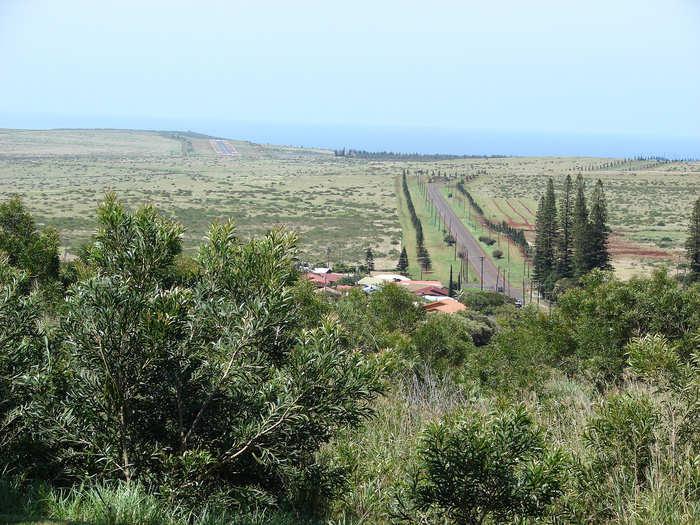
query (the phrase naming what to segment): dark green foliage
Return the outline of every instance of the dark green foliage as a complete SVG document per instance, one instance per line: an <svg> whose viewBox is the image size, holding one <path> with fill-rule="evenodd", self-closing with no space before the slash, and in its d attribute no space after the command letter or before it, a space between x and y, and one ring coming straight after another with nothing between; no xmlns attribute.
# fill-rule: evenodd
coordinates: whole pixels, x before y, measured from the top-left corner
<svg viewBox="0 0 700 525"><path fill-rule="evenodd" d="M423 434L417 453L418 461L414 475L407 483L405 493L398 496L396 517L408 523L421 518L426 522L444 521L457 524L508 523L524 519L547 516L551 504L563 493L564 465L561 455L550 451L541 431L537 428L523 407L502 414L491 414L486 417L475 414L446 418L429 426Z"/></svg>
<svg viewBox="0 0 700 525"><path fill-rule="evenodd" d="M374 258L373 253L370 247L368 247L365 253L365 265L369 273L375 270Z"/></svg>
<svg viewBox="0 0 700 525"><path fill-rule="evenodd" d="M549 180L546 195L542 197L538 209L536 231L535 279L546 298L554 300L561 294L562 290L569 289L574 282L570 281L558 286L560 280L583 276L592 269L612 270L608 248L608 237L611 230L607 224L607 207L602 183L599 179L593 192L590 216L586 205L584 180L579 174L575 201L572 203L572 187L570 175L566 178L558 216L556 210L553 182Z"/></svg>
<svg viewBox="0 0 700 525"><path fill-rule="evenodd" d="M428 251L425 247L421 245L418 250L418 260L420 264L424 271L430 270L431 265L431 261L430 256Z"/></svg>
<svg viewBox="0 0 700 525"><path fill-rule="evenodd" d="M444 373L461 365L465 360L468 354L475 351L470 331L469 321L465 318L458 315L448 315L440 313L428 314L428 319L414 332L413 341L418 357L421 361L430 365L433 370Z"/></svg>
<svg viewBox="0 0 700 525"><path fill-rule="evenodd" d="M613 269L610 263L611 258L608 249L607 242L610 231L611 231L607 224L607 207L603 188L602 181L598 179L593 193L589 224L589 259L591 268L599 268L605 270Z"/></svg>
<svg viewBox="0 0 700 525"><path fill-rule="evenodd" d="M591 268L588 256L590 250L589 243L589 234L588 211L585 196L585 184L582 175L578 174L577 181L576 196L573 213L572 231L573 237L573 270L575 275L579 277L588 272Z"/></svg>
<svg viewBox="0 0 700 525"><path fill-rule="evenodd" d="M377 291L369 295L356 288L350 291L348 295L340 299L337 304L337 313L343 323L346 345L351 348L360 350L364 353L380 351L397 343L406 344L407 335L413 333L425 316L425 312L416 302L416 296L396 284L387 284Z"/></svg>
<svg viewBox="0 0 700 525"><path fill-rule="evenodd" d="M649 396L627 393L614 393L609 395L595 410L588 422L584 434L584 441L590 454L588 461L574 463L574 489L578 497L567 505L567 513L576 521L585 520L589 522L608 522L614 515L620 503L616 495L626 492L639 492L647 488L650 481L649 476L655 446L659 446L657 434L661 418L658 409Z"/></svg>
<svg viewBox="0 0 700 525"><path fill-rule="evenodd" d="M654 430L661 417L649 397L636 397L628 393L626 394L612 394L596 411L589 423L585 438L587 445L596 452L591 467L597 474L604 477L614 468L621 467L634 476L634 483L638 484L645 476L645 471L650 465L652 452L650 448L655 440Z"/></svg>
<svg viewBox="0 0 700 525"><path fill-rule="evenodd" d="M475 311L467 310L454 315L455 316L464 320L466 329L470 336L475 346L482 346L488 344L496 330L496 325L490 318Z"/></svg>
<svg viewBox="0 0 700 525"><path fill-rule="evenodd" d="M41 363L43 341L37 323L41 314L39 298L36 293L26 294L30 279L28 273L11 267L5 258L0 258L0 451L0 472L4 469L13 474L22 473L31 473L41 461L39 454L26 426L21 408L32 399L32 382L29 374Z"/></svg>
<svg viewBox="0 0 700 525"><path fill-rule="evenodd" d="M403 247L397 264L396 269L400 274L404 274L407 272L409 263L407 253L405 247Z"/></svg>
<svg viewBox="0 0 700 525"><path fill-rule="evenodd" d="M295 236L278 230L246 242L237 237L232 223L214 224L198 255L190 286L171 286L173 261L180 248L181 228L147 206L132 214L110 195L99 209L99 228L87 257L93 275L74 284L40 373L34 378L36 395L10 420L5 416L22 401L21 382L15 381L6 399L17 398L3 406L3 425L20 421L53 450L44 457L55 481L70 483L90 478L136 480L171 500L190 505L216 500L238 505L286 503L311 508L339 489L344 477L335 467L318 461L315 453L341 429L356 426L372 412L367 403L379 392L379 374L375 362L345 347L339 324L331 318L318 319L327 309L302 285L297 285ZM11 363L2 366L3 382L25 372L38 359L33 317L22 312L24 301L13 292L1 311L2 334L19 354L8 354ZM24 277L19 275L6 279L14 290ZM11 446L19 446L14 434L2 434ZM3 454L2 469L13 466ZM28 324L16 324L21 316Z"/></svg>
<svg viewBox="0 0 700 525"><path fill-rule="evenodd" d="M407 170L404 170L402 174L402 187L411 219L413 225L416 231L416 236L417 256L420 266L426 271L430 269L431 263L430 257L428 251L424 245L424 236L421 222L416 213L408 186L407 181Z"/></svg>
<svg viewBox="0 0 700 525"><path fill-rule="evenodd" d="M689 261L689 279L692 281L700 281L700 197L695 201L688 227L688 236L685 243L686 255Z"/></svg>
<svg viewBox="0 0 700 525"><path fill-rule="evenodd" d="M547 296L551 293L556 278L555 274L556 266L555 252L558 240L558 233L557 214L553 182L550 177L545 195L541 198L536 217L536 237L534 267L534 277L541 291Z"/></svg>
<svg viewBox="0 0 700 525"><path fill-rule="evenodd" d="M559 210L559 228L560 234L558 239L557 254L557 273L560 278L569 278L573 276L573 265L574 211L571 176L568 174L565 180L564 189Z"/></svg>
<svg viewBox="0 0 700 525"><path fill-rule="evenodd" d="M651 279L633 278L625 283L603 273L595 272L585 279L583 289L573 289L559 299L559 307L552 315L553 321L567 331L568 343L561 342L561 349L568 345L570 353L561 355L567 365L577 370L584 370L605 375L619 375L625 365L625 346L633 337L651 333L664 334L670 341L679 344L679 353L686 360L695 347L694 332L700 325L700 295L696 289L685 290L664 272L657 271Z"/></svg>
<svg viewBox="0 0 700 525"><path fill-rule="evenodd" d="M501 259L503 256L503 251L499 249L497 249L492 252L493 257L497 259Z"/></svg>
<svg viewBox="0 0 700 525"><path fill-rule="evenodd" d="M10 265L28 272L31 277L43 281L59 278L59 265L58 248L60 244L57 231L52 228L48 228L41 232L37 231L34 220L21 201L19 197L15 197L0 205L0 253L6 254Z"/></svg>
<svg viewBox="0 0 700 525"><path fill-rule="evenodd" d="M480 241L490 246L496 243L496 240L488 236L482 235L483 236L479 236L479 241Z"/></svg>
<svg viewBox="0 0 700 525"><path fill-rule="evenodd" d="M416 303L416 296L397 284L390 283L383 286L381 290L370 295L368 305L371 314L381 329L385 331L399 331L405 333L411 333L425 314L424 310Z"/></svg>
<svg viewBox="0 0 700 525"><path fill-rule="evenodd" d="M492 315L501 307L506 304L512 304L514 300L503 294L497 292L466 289L462 294L459 300L471 310L475 310L487 315Z"/></svg>
<svg viewBox="0 0 700 525"><path fill-rule="evenodd" d="M450 265L449 285L448 286L448 296L450 297L454 297L454 289L453 274L452 265Z"/></svg>

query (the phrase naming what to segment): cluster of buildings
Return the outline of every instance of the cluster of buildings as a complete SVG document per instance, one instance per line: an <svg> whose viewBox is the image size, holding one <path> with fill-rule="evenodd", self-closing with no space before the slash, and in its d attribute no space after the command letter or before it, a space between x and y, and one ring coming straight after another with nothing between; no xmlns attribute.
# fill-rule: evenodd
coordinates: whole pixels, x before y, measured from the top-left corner
<svg viewBox="0 0 700 525"><path fill-rule="evenodd" d="M373 293L388 283L394 283L398 286L404 287L410 292L416 295L425 310L446 313L453 313L467 309L465 306L454 298L449 297L449 292L440 281L426 280L413 280L399 274L387 273L378 273L360 279L355 285L339 284L342 279L349 276L345 274L331 272L331 268L320 267L311 269L305 273L304 277L316 285L318 289L333 297L338 297L348 293L351 288L358 288L369 294Z"/></svg>

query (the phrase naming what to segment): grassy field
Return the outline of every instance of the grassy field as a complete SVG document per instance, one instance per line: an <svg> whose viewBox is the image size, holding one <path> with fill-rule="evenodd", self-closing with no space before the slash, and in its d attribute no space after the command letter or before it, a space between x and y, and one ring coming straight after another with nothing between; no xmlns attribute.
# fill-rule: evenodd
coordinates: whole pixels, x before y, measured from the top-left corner
<svg viewBox="0 0 700 525"><path fill-rule="evenodd" d="M619 276L625 278L635 274L646 274L656 267L666 265L675 269L682 252L691 206L700 193L700 162L657 163L653 161L625 161L612 168L599 168L615 161L612 159L575 158L509 158L474 160L466 173L480 175L467 185L469 190L491 221L505 220L511 225L525 230L529 240L534 241L534 215L539 197L544 191L548 177L553 177L556 191L561 191L566 174L576 178L579 169L587 169L582 174L590 190L599 177L604 183L613 233L610 238L610 246L614 265Z"/></svg>
<svg viewBox="0 0 700 525"><path fill-rule="evenodd" d="M310 262L339 261L354 263L363 261L365 247L372 246L378 268L393 267L398 259L401 234L393 185L395 171L380 163L349 159L337 159L327 151L260 145L238 141L229 141L240 155L227 157L217 155L206 138L187 138L191 146L188 157L183 155L182 140L154 132L109 131L57 131L35 132L0 130L0 201L19 193L40 223L57 226L66 250L72 254L88 239L95 227L95 209L107 190L113 190L131 207L150 201L186 226L185 245L188 250L198 245L212 220L234 217L242 235L260 234L274 225L283 225L301 233L302 256Z"/></svg>
<svg viewBox="0 0 700 525"><path fill-rule="evenodd" d="M40 222L58 227L66 253L75 254L81 244L88 240L95 227L95 208L108 190L113 190L131 207L150 201L186 226L185 247L190 252L198 245L212 220L234 217L243 236L257 235L278 224L300 232L302 257L311 263L333 262L362 263L367 246L373 247L377 269L391 269L396 265L402 242L406 245L413 274L420 275L415 256L415 234L406 230L410 225L396 178L402 170L479 175L468 187L491 220L505 220L517 227L531 230L538 199L550 175L559 190L567 173L575 177L581 168L590 188L597 178L603 179L609 204L614 264L622 276L645 272L661 264L676 265L688 220L690 203L699 195L700 163L657 163L646 161L616 161L615 168L602 168L614 159L580 158L497 158L418 161L371 160L335 157L330 151L266 145L230 140L238 156L218 156L205 136L178 132L151 132L120 130L66 130L44 131L0 130L0 201L19 193ZM413 197L420 214L429 218L423 222L436 277L447 280L450 260L440 232L431 224L429 210L424 209L420 198Z"/></svg>
<svg viewBox="0 0 700 525"><path fill-rule="evenodd" d="M434 219L426 203L425 197L419 188L415 177L408 177L408 185L417 215L421 219L424 235L424 244L430 255L431 261L431 271L422 273L416 257L415 236L415 230L411 222L400 185L400 178L397 177L396 187L397 195L399 194L401 223L404 232L403 243L407 248L409 259L409 273L415 279L438 280L447 286L449 282L450 265L453 269L453 278L456 282L460 264L459 260L455 259L454 248L447 245L444 240L446 234ZM476 282L475 273L470 268L470 282Z"/></svg>
<svg viewBox="0 0 700 525"><path fill-rule="evenodd" d="M510 286L522 292L523 280L528 274L527 266L524 262L524 258L516 245L508 240L506 236L498 233L490 233L478 219L478 215L467 207L471 205L452 187L445 186L440 189L447 202L460 218L467 229L476 239L485 235L490 237L496 241L492 246L480 241L480 245L498 268L505 273ZM503 254L502 258L497 258L493 255L495 250L500 250ZM527 279L525 280L526 292L529 291Z"/></svg>

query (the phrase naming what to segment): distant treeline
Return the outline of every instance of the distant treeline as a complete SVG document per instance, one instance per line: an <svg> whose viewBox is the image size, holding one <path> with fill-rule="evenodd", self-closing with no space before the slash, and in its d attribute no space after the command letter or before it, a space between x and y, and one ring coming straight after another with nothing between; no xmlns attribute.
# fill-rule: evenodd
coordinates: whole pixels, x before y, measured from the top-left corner
<svg viewBox="0 0 700 525"><path fill-rule="evenodd" d="M456 186L459 191L467 198L473 207L481 217L487 227L493 231L502 233L508 238L522 249L525 256L530 259L531 248L526 239L523 230L511 227L504 221L497 223L490 221L485 215L482 209L469 193L464 187L463 181L459 181Z"/></svg>
<svg viewBox="0 0 700 525"><path fill-rule="evenodd" d="M363 150L349 149L334 150L335 157L349 157L370 159L383 160L419 160L424 161L441 160L464 159L478 159L501 158L505 158L505 155L459 155L437 154L400 153L381 151L383 152L372 152Z"/></svg>
<svg viewBox="0 0 700 525"><path fill-rule="evenodd" d="M407 183L407 171L405 168L402 173L402 185L412 223L416 231L416 236L417 256L419 263L424 270L428 270L430 268L431 262L429 254L424 245L424 236L421 222L416 213L415 209Z"/></svg>
<svg viewBox="0 0 700 525"><path fill-rule="evenodd" d="M621 171L630 171L646 169L669 163L678 162L698 162L697 158L679 158L671 159L659 156L637 156L632 158L618 159L613 159L599 164L584 166L577 166L568 170L576 172L587 171L593 171L613 169L618 169ZM625 166L634 162L646 162L646 164Z"/></svg>

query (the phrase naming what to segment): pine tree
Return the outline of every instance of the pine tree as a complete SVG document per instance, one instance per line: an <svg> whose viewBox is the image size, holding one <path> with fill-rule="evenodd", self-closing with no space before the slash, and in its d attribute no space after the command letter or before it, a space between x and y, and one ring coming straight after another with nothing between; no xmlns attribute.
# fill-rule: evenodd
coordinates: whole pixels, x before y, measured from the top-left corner
<svg viewBox="0 0 700 525"><path fill-rule="evenodd" d="M373 252L369 246L366 251L365 258L365 263L367 268L369 272L374 271L375 267L374 262Z"/></svg>
<svg viewBox="0 0 700 525"><path fill-rule="evenodd" d="M403 247L401 252L396 269L400 274L404 274L407 270L409 265L408 260L407 253L405 247Z"/></svg>
<svg viewBox="0 0 700 525"><path fill-rule="evenodd" d="M431 264L431 260L428 251L425 247L421 245L418 251L418 259L420 264L424 271L430 270Z"/></svg>
<svg viewBox="0 0 700 525"><path fill-rule="evenodd" d="M546 263L546 256L545 235L544 231L545 227L545 221L544 217L545 209L545 197L541 196L536 214L535 233L536 231L534 264L534 280L538 283L543 283L548 274Z"/></svg>
<svg viewBox="0 0 700 525"><path fill-rule="evenodd" d="M589 257L589 234L588 213L585 196L585 183L580 173L577 178L577 192L574 206L572 231L573 235L573 271L575 276L581 276L588 272L591 268Z"/></svg>
<svg viewBox="0 0 700 525"><path fill-rule="evenodd" d="M572 197L572 183L571 176L567 174L564 186L564 191L561 202L559 212L559 225L560 231L557 246L557 273L559 278L567 278L573 276L573 229L574 209Z"/></svg>
<svg viewBox="0 0 700 525"><path fill-rule="evenodd" d="M453 298L454 294L453 271L452 266L450 264L449 286L448 289L448 296Z"/></svg>
<svg viewBox="0 0 700 525"><path fill-rule="evenodd" d="M542 290L546 293L552 289L553 283L556 279L555 270L555 250L558 236L557 229L557 222L556 201L554 192L553 181L549 178L546 194L541 198L537 213L536 228L535 278Z"/></svg>
<svg viewBox="0 0 700 525"><path fill-rule="evenodd" d="M690 270L689 279L692 281L700 281L700 197L695 202L689 224L688 235L685 245L687 255L690 265Z"/></svg>
<svg viewBox="0 0 700 525"><path fill-rule="evenodd" d="M589 225L590 232L589 236L590 248L590 256L591 268L598 268L606 270L612 269L610 262L610 256L607 245L610 229L607 224L607 208L602 181L599 179L596 184L593 194Z"/></svg>

